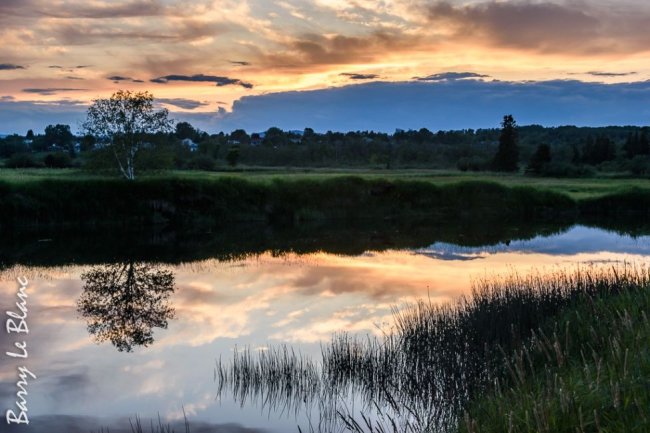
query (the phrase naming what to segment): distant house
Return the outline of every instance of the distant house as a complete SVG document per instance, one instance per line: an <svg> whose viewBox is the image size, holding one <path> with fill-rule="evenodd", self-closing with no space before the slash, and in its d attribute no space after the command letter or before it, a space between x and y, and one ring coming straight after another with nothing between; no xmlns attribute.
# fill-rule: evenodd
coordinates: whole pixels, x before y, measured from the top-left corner
<svg viewBox="0 0 650 433"><path fill-rule="evenodd" d="M65 150L65 148L56 144L51 144L46 148L50 151L56 152Z"/></svg>
<svg viewBox="0 0 650 433"><path fill-rule="evenodd" d="M198 144L197 144L192 140L190 138L186 138L181 141L182 145L186 146L191 152L194 152L198 150Z"/></svg>
<svg viewBox="0 0 650 433"><path fill-rule="evenodd" d="M265 137L265 132L262 132L258 133L252 133L251 136L251 146L257 146L261 145Z"/></svg>

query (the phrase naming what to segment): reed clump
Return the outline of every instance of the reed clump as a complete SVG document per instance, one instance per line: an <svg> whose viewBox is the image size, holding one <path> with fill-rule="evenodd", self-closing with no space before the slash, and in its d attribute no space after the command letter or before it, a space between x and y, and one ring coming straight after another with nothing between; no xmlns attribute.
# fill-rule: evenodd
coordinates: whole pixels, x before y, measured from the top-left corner
<svg viewBox="0 0 650 433"><path fill-rule="evenodd" d="M309 399L330 402L332 408L323 415L337 418L345 429L355 432L541 432L634 431L634 420L644 419L650 400L650 350L650 329L645 311L650 301L650 268L623 264L607 268L597 267L478 280L471 294L443 306L425 300L395 312L394 331L380 338L337 335L330 344L323 346L321 363L309 363L305 372L297 361L286 362L286 350L253 359L247 354L237 354L231 365L218 364L221 389L243 390L242 377L259 383L256 388L246 385L246 397L268 401L272 398L306 400L306 394L278 392L296 381L296 375L310 376ZM367 411L361 415L346 411L341 399L351 392L363 399ZM280 374L288 366L292 373Z"/></svg>
<svg viewBox="0 0 650 433"><path fill-rule="evenodd" d="M578 433L595 432L650 432L650 325L647 315L650 304L650 293L647 281L638 281L644 290L636 290L636 278L629 279L625 275L617 275L623 286L617 295L593 298L561 313L535 331L526 342L504 356L501 369L496 371L491 387L467 407L460 428L460 432L557 432Z"/></svg>

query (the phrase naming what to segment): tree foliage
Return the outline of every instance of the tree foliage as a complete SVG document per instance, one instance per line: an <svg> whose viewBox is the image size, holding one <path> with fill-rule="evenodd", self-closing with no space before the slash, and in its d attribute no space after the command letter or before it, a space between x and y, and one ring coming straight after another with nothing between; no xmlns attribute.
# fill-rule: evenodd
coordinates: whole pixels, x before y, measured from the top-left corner
<svg viewBox="0 0 650 433"><path fill-rule="evenodd" d="M69 125L58 124L56 125L48 125L45 129L45 141L48 147L53 146L65 149L72 155L74 155L74 150L73 146L74 142L74 136L72 133Z"/></svg>
<svg viewBox="0 0 650 433"><path fill-rule="evenodd" d="M505 115L501 124L501 130L499 140L499 146L493 162L495 170L509 172L517 171L518 167L519 154L518 143L517 125L512 115Z"/></svg>
<svg viewBox="0 0 650 433"><path fill-rule="evenodd" d="M527 171L536 174L541 174L546 165L551 162L551 150L549 144L540 144L537 148L535 152L532 156L529 162L527 167Z"/></svg>
<svg viewBox="0 0 650 433"><path fill-rule="evenodd" d="M106 145L110 146L120 171L125 178L131 180L135 179L135 167L134 162L137 154L143 146L147 137L151 134L172 132L173 121L168 118L168 109L154 110L154 96L148 92L134 92L120 90L107 99L96 99L88 109L86 119L82 126L86 133L106 141Z"/></svg>

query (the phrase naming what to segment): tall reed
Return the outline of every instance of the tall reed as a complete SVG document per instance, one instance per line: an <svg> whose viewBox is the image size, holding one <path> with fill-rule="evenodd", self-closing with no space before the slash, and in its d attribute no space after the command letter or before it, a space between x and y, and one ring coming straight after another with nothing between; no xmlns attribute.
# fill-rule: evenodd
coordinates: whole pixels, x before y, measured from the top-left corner
<svg viewBox="0 0 650 433"><path fill-rule="evenodd" d="M508 355L536 343L539 339L539 329L553 317L572 307L625 294L642 293L650 287L650 267L622 264L607 268L593 266L544 274L535 273L480 280L476 282L471 295L462 297L450 304L438 305L428 301L421 301L396 312L393 332L380 338L351 336L347 334L336 335L331 343L323 346L321 363L300 361L284 347L252 359L250 352L236 353L230 365L218 364L217 369L221 392L231 389L243 404L244 398L265 402L281 400L295 408L307 401L325 401L332 403L325 416L335 415L346 429L356 432L439 432L456 431L466 409L471 402L492 391L495 385L508 371ZM350 391L362 398L368 410L361 418L347 411L340 399Z"/></svg>

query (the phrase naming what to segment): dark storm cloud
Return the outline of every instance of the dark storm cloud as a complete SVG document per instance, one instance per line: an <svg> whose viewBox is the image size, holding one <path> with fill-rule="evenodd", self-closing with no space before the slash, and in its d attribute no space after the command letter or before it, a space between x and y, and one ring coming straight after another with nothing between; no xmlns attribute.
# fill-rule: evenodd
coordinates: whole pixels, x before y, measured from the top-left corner
<svg viewBox="0 0 650 433"><path fill-rule="evenodd" d="M110 76L106 78L116 83L127 81L137 83L141 83L145 82L143 80L135 79L130 77L117 75L113 75L115 76Z"/></svg>
<svg viewBox="0 0 650 433"><path fill-rule="evenodd" d="M372 130L392 132L397 128L414 129L425 127L436 130L496 127L504 113L512 113L520 124L599 126L622 124L646 125L650 116L650 82L611 84L583 82L575 80L561 80L534 82L515 82L472 80L451 80L447 81L386 83L376 82L312 91L297 91L245 97L235 102L232 111L215 120L214 126L201 128L208 131L229 131L240 128L248 130L264 130L271 126L277 126L286 130L312 127L318 131L337 130Z"/></svg>
<svg viewBox="0 0 650 433"><path fill-rule="evenodd" d="M173 74L149 80L154 83L165 84L171 81L198 82L204 82L215 83L218 87L230 85L238 85L248 89L253 88L253 84L238 79L220 76L198 74L189 76L187 75L177 75Z"/></svg>
<svg viewBox="0 0 650 433"><path fill-rule="evenodd" d="M12 70L25 69L25 67L20 65L9 63L0 63L0 71L3 70Z"/></svg>
<svg viewBox="0 0 650 433"><path fill-rule="evenodd" d="M64 67L59 65L51 65L47 67L50 69L56 69L70 73L76 73L78 69L83 69L91 67L90 65L81 65L68 67ZM69 76L65 78L70 78L70 76Z"/></svg>
<svg viewBox="0 0 650 433"><path fill-rule="evenodd" d="M646 51L650 36L646 30L650 20L650 10L647 6L627 4L615 9L602 7L584 2L561 3L521 1L488 1L463 5L442 1L427 6L425 12L432 23L450 26L453 30L452 38L461 39L472 39L479 43L487 43L495 46L545 52L552 52L582 54L610 54L614 52L637 52Z"/></svg>
<svg viewBox="0 0 650 433"><path fill-rule="evenodd" d="M564 80L533 82L515 82L464 79L447 81L373 82L319 90L286 92L245 97L235 102L231 112L221 110L208 113L200 112L172 113L175 120L188 122L207 132L230 131L241 128L251 131L265 130L274 125L287 130L311 127L318 131L337 130L372 130L392 132L397 128L441 130L497 127L504 113L512 113L520 124L596 126L617 125L647 125L650 118L650 81L610 84ZM84 115L84 105L46 105L36 102L0 101L0 133L24 132L28 129L43 129L47 124L64 123L75 125Z"/></svg>
<svg viewBox="0 0 650 433"><path fill-rule="evenodd" d="M438 81L459 80L473 78L489 78L489 75L480 74L471 72L449 72L445 73L440 73L431 75L424 77L414 77L415 80L422 81L429 81L433 82Z"/></svg>
<svg viewBox="0 0 650 433"><path fill-rule="evenodd" d="M621 73L609 72L595 71L591 71L586 73L589 75L600 77L622 77L626 76L635 75L638 73L636 72L625 72Z"/></svg>
<svg viewBox="0 0 650 433"><path fill-rule="evenodd" d="M183 98L157 98L156 101L162 103L175 106L181 108L191 110L195 109L199 107L209 105L209 103Z"/></svg>
<svg viewBox="0 0 650 433"><path fill-rule="evenodd" d="M87 45L115 40L166 42L188 42L222 34L232 29L237 28L237 24L197 20L192 17L188 17L173 21L162 19L156 26L152 26L146 21L129 21L116 25L108 20L73 22L69 20L53 23L47 31L62 44L73 46Z"/></svg>
<svg viewBox="0 0 650 433"><path fill-rule="evenodd" d="M345 64L370 62L383 56L388 52L392 52L411 49L419 43L420 38L415 36L409 36L399 31L378 31L362 36L350 36L342 35L326 36L318 34L306 34L285 44L285 49L271 54L261 55L260 60L265 66L279 68L296 68L317 65Z"/></svg>
<svg viewBox="0 0 650 433"><path fill-rule="evenodd" d="M80 101L69 100L49 101L46 103L42 101L19 101L2 97L0 100L0 133L23 133L30 129L42 131L49 124L63 124L76 125L82 120L85 113L85 105Z"/></svg>
<svg viewBox="0 0 650 433"><path fill-rule="evenodd" d="M65 3L56 8L46 8L45 5L38 11L43 15L58 18L84 18L99 19L161 16L166 14L166 9L159 1L149 0L143 1L134 1L126 3L116 4L116 2L99 2L93 3L81 2L73 2Z"/></svg>
<svg viewBox="0 0 650 433"><path fill-rule="evenodd" d="M59 93L63 92L76 91L84 91L89 89L71 88L26 88L21 90L26 93L39 94L45 96L50 96Z"/></svg>
<svg viewBox="0 0 650 433"><path fill-rule="evenodd" d="M598 19L589 15L580 8L551 3L505 2L487 2L462 6L457 6L447 2L438 2L429 7L428 13L431 20L448 22L457 26L459 32L487 38L498 45L537 49L551 49L555 47L559 50L564 50L567 46L577 42L583 44L585 39L597 37Z"/></svg>
<svg viewBox="0 0 650 433"><path fill-rule="evenodd" d="M347 77L352 80L369 80L379 78L379 75L375 74L370 74L350 73L341 73L340 76L344 76Z"/></svg>

